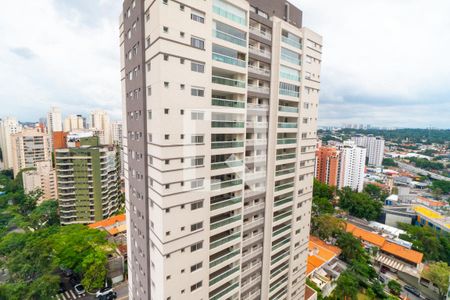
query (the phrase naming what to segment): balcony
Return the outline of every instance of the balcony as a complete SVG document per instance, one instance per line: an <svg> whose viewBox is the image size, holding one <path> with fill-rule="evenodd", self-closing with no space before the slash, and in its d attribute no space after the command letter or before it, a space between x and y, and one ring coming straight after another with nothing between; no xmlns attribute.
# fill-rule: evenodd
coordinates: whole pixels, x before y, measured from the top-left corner
<svg viewBox="0 0 450 300"><path fill-rule="evenodd" d="M268 87L253 85L248 84L248 90L252 92L267 94L271 93L270 92L270 88Z"/></svg>
<svg viewBox="0 0 450 300"><path fill-rule="evenodd" d="M291 196L287 197L277 201L274 203L275 207L280 206L284 204L292 202L293 198L294 197Z"/></svg>
<svg viewBox="0 0 450 300"><path fill-rule="evenodd" d="M295 40L285 36L282 36L282 42L283 42L289 45L295 47L293 48L301 49L302 47L300 41Z"/></svg>
<svg viewBox="0 0 450 300"><path fill-rule="evenodd" d="M244 208L244 215L246 215L250 214L263 210L265 208L265 204L266 203L262 202L257 204L246 206Z"/></svg>
<svg viewBox="0 0 450 300"><path fill-rule="evenodd" d="M259 146L257 145L262 146L267 145L267 139L252 139L250 140L246 140L247 147L248 146Z"/></svg>
<svg viewBox="0 0 450 300"><path fill-rule="evenodd" d="M272 35L269 33L265 31L263 31L255 27L250 26L249 29L250 32L263 38L270 40L272 39Z"/></svg>
<svg viewBox="0 0 450 300"><path fill-rule="evenodd" d="M248 68L250 72L251 72L265 76L270 76L271 71L268 69L259 68L255 66L251 65L248 65Z"/></svg>
<svg viewBox="0 0 450 300"><path fill-rule="evenodd" d="M222 181L214 183L211 183L211 190L216 190L230 187L240 185L244 182L243 181L242 179L231 179L233 180Z"/></svg>
<svg viewBox="0 0 450 300"><path fill-rule="evenodd" d="M278 215L273 218L274 222L281 220L284 218L285 218L292 215L292 211L289 211L282 213Z"/></svg>
<svg viewBox="0 0 450 300"><path fill-rule="evenodd" d="M219 30L213 29L213 37L214 37L230 42L243 47L247 47L247 40L237 37L225 32Z"/></svg>
<svg viewBox="0 0 450 300"><path fill-rule="evenodd" d="M281 139L277 139L277 143L278 145L287 144L293 144L297 143L297 139L295 138L279 138Z"/></svg>
<svg viewBox="0 0 450 300"><path fill-rule="evenodd" d="M279 106L278 110L282 112L286 112L297 113L299 112L299 109L297 107L285 106L279 105Z"/></svg>
<svg viewBox="0 0 450 300"><path fill-rule="evenodd" d="M245 108L245 102L236 100L226 99L216 98L212 98L212 105L219 106L237 108Z"/></svg>
<svg viewBox="0 0 450 300"><path fill-rule="evenodd" d="M211 163L211 169L214 170L226 168L238 167L243 165L243 160L226 160L228 161L221 162L217 162Z"/></svg>
<svg viewBox="0 0 450 300"><path fill-rule="evenodd" d="M255 122L247 121L246 124L247 128L268 128L268 123L266 122Z"/></svg>
<svg viewBox="0 0 450 300"><path fill-rule="evenodd" d="M294 97L299 97L300 93L295 91L284 89L280 88L279 93L281 94L279 95L284 95Z"/></svg>
<svg viewBox="0 0 450 300"><path fill-rule="evenodd" d="M211 268L216 266L236 256L240 253L240 249L236 249L238 250L234 250L226 254L211 261L210 260L209 267Z"/></svg>
<svg viewBox="0 0 450 300"><path fill-rule="evenodd" d="M271 57L271 52L259 49L260 48L250 45L249 44L249 49L250 53L251 53L268 58L269 60Z"/></svg>
<svg viewBox="0 0 450 300"><path fill-rule="evenodd" d="M295 172L295 168L287 168L289 169L284 169L278 170L275 172L275 176L280 176L293 173Z"/></svg>
<svg viewBox="0 0 450 300"><path fill-rule="evenodd" d="M228 199L210 205L211 210L215 210L229 206L236 204L241 203L242 199L242 197L236 197Z"/></svg>
<svg viewBox="0 0 450 300"><path fill-rule="evenodd" d="M248 103L247 104L248 109L255 110L267 110L269 109L269 105L265 104Z"/></svg>
<svg viewBox="0 0 450 300"><path fill-rule="evenodd" d="M216 120L212 120L211 122L211 126L214 128L244 128L244 122L242 121L228 121Z"/></svg>
<svg viewBox="0 0 450 300"><path fill-rule="evenodd" d="M240 80L224 77L213 75L212 78L212 83L213 83L230 86L234 87L245 88L245 82Z"/></svg>
<svg viewBox="0 0 450 300"><path fill-rule="evenodd" d="M210 243L210 248L212 249L218 247L227 243L234 240L240 239L241 235L240 231L236 233L232 234L224 237L215 241L211 242Z"/></svg>
<svg viewBox="0 0 450 300"><path fill-rule="evenodd" d="M278 235L282 234L282 233L287 231L290 230L291 226L291 224L287 224L289 225L286 225L274 231L273 230L272 236L274 237Z"/></svg>
<svg viewBox="0 0 450 300"><path fill-rule="evenodd" d="M209 299L210 300L218 300L222 298L222 296L223 296L229 293L235 289L239 286L239 283L237 282L233 284L224 289L219 292L215 294L210 296Z"/></svg>
<svg viewBox="0 0 450 300"><path fill-rule="evenodd" d="M236 267L230 269L224 272L219 274L218 276L214 277L209 280L209 285L211 286L218 282L222 280L239 271L240 270L240 266L236 266Z"/></svg>
<svg viewBox="0 0 450 300"><path fill-rule="evenodd" d="M283 160L290 159L294 159L296 158L296 154L294 153L288 153L284 154L280 154L276 156L276 160Z"/></svg>
<svg viewBox="0 0 450 300"><path fill-rule="evenodd" d="M295 122L279 122L278 124L278 128L297 128L297 123Z"/></svg>
<svg viewBox="0 0 450 300"><path fill-rule="evenodd" d="M275 277L279 274L287 269L288 269L289 265L290 264L285 264L287 265L282 265L282 266L275 269L271 271L270 277L271 279Z"/></svg>
<svg viewBox="0 0 450 300"><path fill-rule="evenodd" d="M243 141L214 141L216 142L211 142L211 148L214 149L233 148L237 148L245 146Z"/></svg>
<svg viewBox="0 0 450 300"><path fill-rule="evenodd" d="M255 180L259 179L266 178L267 173L264 171L261 171L257 172L249 172L245 174L245 180L248 181Z"/></svg>
<svg viewBox="0 0 450 300"><path fill-rule="evenodd" d="M247 24L246 19L230 12L222 8L215 5L213 7L213 11L214 13L230 20L243 26L246 26Z"/></svg>
<svg viewBox="0 0 450 300"><path fill-rule="evenodd" d="M295 65L301 65L301 61L300 58L293 57L288 55L282 54L281 55L281 60L283 60L287 62L291 63Z"/></svg>
<svg viewBox="0 0 450 300"><path fill-rule="evenodd" d="M216 61L220 62L245 68L246 64L246 61L242 60L229 56L213 52L212 54L212 58L215 62Z"/></svg>
<svg viewBox="0 0 450 300"><path fill-rule="evenodd" d="M261 261L258 262L250 265L249 265L243 269L242 270L241 276L242 278L249 275L260 268L262 265Z"/></svg>
<svg viewBox="0 0 450 300"><path fill-rule="evenodd" d="M261 241L263 237L263 232L259 232L261 233L254 234L250 236L249 236L243 240L242 245L244 247L245 247L254 243L258 241ZM252 249L253 250L249 252L242 256L244 256L245 257L255 251ZM262 247L260 248L261 250L262 248ZM262 249L261 251L262 254Z"/></svg>
<svg viewBox="0 0 450 300"><path fill-rule="evenodd" d="M273 245L272 246L272 251L274 251L279 248L286 244L290 243L290 238L286 238L277 243Z"/></svg>
<svg viewBox="0 0 450 300"><path fill-rule="evenodd" d="M290 183L285 183L280 185L276 185L275 188L276 193L278 191L279 191L290 188L293 188L294 187L294 183L292 182L288 182Z"/></svg>
<svg viewBox="0 0 450 300"><path fill-rule="evenodd" d="M235 215L237 216L232 216L216 222L210 224L210 229L213 230L233 223L241 220L241 215Z"/></svg>
<svg viewBox="0 0 450 300"><path fill-rule="evenodd" d="M251 163L266 162L267 158L267 156L265 155L260 155L256 156L252 156L246 157L245 162L247 163Z"/></svg>

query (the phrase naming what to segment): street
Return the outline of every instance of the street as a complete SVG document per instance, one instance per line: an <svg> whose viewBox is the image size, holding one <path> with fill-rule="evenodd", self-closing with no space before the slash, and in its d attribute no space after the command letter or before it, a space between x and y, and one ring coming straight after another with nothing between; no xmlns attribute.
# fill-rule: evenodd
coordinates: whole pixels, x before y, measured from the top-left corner
<svg viewBox="0 0 450 300"><path fill-rule="evenodd" d="M83 296L77 296L73 289L71 289L63 293L59 294L58 294L55 298L59 300L73 300L77 299L84 300L92 300L96 299L95 295L91 295L87 294ZM117 296L116 300L127 300L128 298L128 282L123 282L118 285L114 286L113 289L116 293L117 291Z"/></svg>

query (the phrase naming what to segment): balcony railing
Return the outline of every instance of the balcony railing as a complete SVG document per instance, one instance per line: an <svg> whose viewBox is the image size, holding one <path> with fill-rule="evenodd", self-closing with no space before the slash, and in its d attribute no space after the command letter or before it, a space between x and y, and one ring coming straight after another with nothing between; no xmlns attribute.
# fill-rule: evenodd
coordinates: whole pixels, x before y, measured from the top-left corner
<svg viewBox="0 0 450 300"><path fill-rule="evenodd" d="M284 183L286 184L276 185L275 187L275 191L278 191L294 187L294 183Z"/></svg>
<svg viewBox="0 0 450 300"><path fill-rule="evenodd" d="M302 49L300 48L302 47L300 41L295 40L285 36L282 36L282 42L286 43L298 49Z"/></svg>
<svg viewBox="0 0 450 300"><path fill-rule="evenodd" d="M272 251L274 251L284 245L290 242L290 238L285 238L287 239L284 239L276 244L272 246Z"/></svg>
<svg viewBox="0 0 450 300"><path fill-rule="evenodd" d="M228 161L211 163L211 169L213 170L225 168L229 168L241 166L243 165L243 160L226 160Z"/></svg>
<svg viewBox="0 0 450 300"><path fill-rule="evenodd" d="M215 210L229 206L243 202L242 201L242 197L236 197L228 199L212 204L211 205L211 210Z"/></svg>
<svg viewBox="0 0 450 300"><path fill-rule="evenodd" d="M240 266L237 266L224 272L213 278L209 280L209 285L211 286L220 281L237 272L240 270Z"/></svg>
<svg viewBox="0 0 450 300"><path fill-rule="evenodd" d="M288 197L287 197L277 201L274 203L275 207L278 206L280 206L287 203L292 202L293 198L294 197L290 196Z"/></svg>
<svg viewBox="0 0 450 300"><path fill-rule="evenodd" d="M270 40L272 39L272 35L269 33L265 31L263 31L255 27L250 26L249 29L250 32L254 34L267 39Z"/></svg>
<svg viewBox="0 0 450 300"><path fill-rule="evenodd" d="M213 11L214 13L226 18L241 25L246 26L247 23L245 18L243 18L232 13L224 9L214 5L213 7Z"/></svg>
<svg viewBox="0 0 450 300"><path fill-rule="evenodd" d="M242 184L242 179L232 179L234 180L223 181L215 183L211 183L211 190L215 190L225 188Z"/></svg>
<svg viewBox="0 0 450 300"><path fill-rule="evenodd" d="M272 236L276 236L290 229L291 228L291 224L289 224L276 230L272 233Z"/></svg>
<svg viewBox="0 0 450 300"><path fill-rule="evenodd" d="M210 268L211 268L218 265L219 264L232 258L236 256L240 253L240 249L239 249L232 251L226 254L211 261L210 262L209 264Z"/></svg>
<svg viewBox="0 0 450 300"><path fill-rule="evenodd" d="M268 110L269 109L269 105L265 104L248 103L247 102L247 107L250 109L264 110Z"/></svg>
<svg viewBox="0 0 450 300"><path fill-rule="evenodd" d="M266 76L270 76L270 70L268 69L259 68L255 66L251 65L248 66L249 71L251 71L251 72Z"/></svg>
<svg viewBox="0 0 450 300"><path fill-rule="evenodd" d="M280 214L274 217L274 222L278 221L288 216L292 215L292 211L287 211L287 212Z"/></svg>
<svg viewBox="0 0 450 300"><path fill-rule="evenodd" d="M296 81L300 82L301 81L301 77L299 75L295 75L284 72L280 72L280 77L284 78L289 80Z"/></svg>
<svg viewBox="0 0 450 300"><path fill-rule="evenodd" d="M271 52L265 50L261 50L260 48L250 45L249 44L249 48L250 52L270 59L271 57Z"/></svg>
<svg viewBox="0 0 450 300"><path fill-rule="evenodd" d="M240 46L247 47L247 40L237 37L225 32L219 30L213 29L213 36L220 39L233 43Z"/></svg>
<svg viewBox="0 0 450 300"><path fill-rule="evenodd" d="M284 89L280 88L279 92L281 95L285 95L293 97L299 97L300 93L295 91Z"/></svg>
<svg viewBox="0 0 450 300"><path fill-rule="evenodd" d="M295 122L279 122L278 124L278 128L297 128L297 123Z"/></svg>
<svg viewBox="0 0 450 300"><path fill-rule="evenodd" d="M242 121L226 121L216 120L212 120L211 122L211 126L214 128L244 128L244 122Z"/></svg>
<svg viewBox="0 0 450 300"><path fill-rule="evenodd" d="M245 67L246 65L246 61L242 60L236 58L221 54L213 52L212 54L212 58L213 60L229 64L241 67Z"/></svg>
<svg viewBox="0 0 450 300"><path fill-rule="evenodd" d="M266 122L255 122L247 121L246 124L247 127L252 128L268 128L268 123Z"/></svg>
<svg viewBox="0 0 450 300"><path fill-rule="evenodd" d="M225 85L234 87L245 88L245 82L240 80L224 77L212 75L212 81L213 83Z"/></svg>
<svg viewBox="0 0 450 300"><path fill-rule="evenodd" d="M219 228L223 226L228 225L241 220L241 215L237 215L235 216L229 217L225 219L215 222L210 224L210 228L211 230Z"/></svg>
<svg viewBox="0 0 450 300"><path fill-rule="evenodd" d="M213 295L209 297L209 300L216 300L220 299L223 296L227 294L238 287L239 286L239 282L237 282L233 284L224 289L216 294Z"/></svg>
<svg viewBox="0 0 450 300"><path fill-rule="evenodd" d="M293 173L295 172L295 168L288 168L290 169L285 169L277 170L275 173L276 176L280 176Z"/></svg>
<svg viewBox="0 0 450 300"><path fill-rule="evenodd" d="M282 54L281 55L281 60L283 60L296 65L301 65L301 61L300 58L297 58L290 56Z"/></svg>
<svg viewBox="0 0 450 300"><path fill-rule="evenodd" d="M295 153L287 153L285 154L280 154L276 156L276 160L280 160L293 159L297 156L296 155Z"/></svg>
<svg viewBox="0 0 450 300"><path fill-rule="evenodd" d="M220 246L231 241L238 239L241 237L241 233L239 232L228 236L226 236L220 239L210 243L210 248L212 249Z"/></svg>
<svg viewBox="0 0 450 300"><path fill-rule="evenodd" d="M254 92L268 94L270 93L270 88L268 87L259 86L255 85L250 85L249 83L248 88L248 90Z"/></svg>
<svg viewBox="0 0 450 300"><path fill-rule="evenodd" d="M281 139L277 139L277 144L294 144L298 141L297 140L296 138L279 138Z"/></svg>
<svg viewBox="0 0 450 300"><path fill-rule="evenodd" d="M212 105L219 106L229 107L238 108L245 108L245 102L241 101L228 99L212 98Z"/></svg>
<svg viewBox="0 0 450 300"><path fill-rule="evenodd" d="M237 148L245 146L243 141L217 141L215 142L211 142L211 148L213 149L232 148Z"/></svg>
<svg viewBox="0 0 450 300"><path fill-rule="evenodd" d="M285 112L289 112L298 113L298 111L299 111L297 107L285 106L279 105L279 111Z"/></svg>

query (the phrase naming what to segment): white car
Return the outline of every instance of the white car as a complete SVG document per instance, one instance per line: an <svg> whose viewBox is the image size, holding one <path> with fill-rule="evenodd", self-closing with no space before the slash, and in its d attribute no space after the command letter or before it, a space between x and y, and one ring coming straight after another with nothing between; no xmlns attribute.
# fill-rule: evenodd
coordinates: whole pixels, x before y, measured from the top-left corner
<svg viewBox="0 0 450 300"><path fill-rule="evenodd" d="M113 292L113 289L110 287L107 287L103 288L96 292L96 298L100 298L101 296L105 296Z"/></svg>
<svg viewBox="0 0 450 300"><path fill-rule="evenodd" d="M74 289L77 295L83 295L85 294L85 290L83 286L84 285L78 284L74 286Z"/></svg>

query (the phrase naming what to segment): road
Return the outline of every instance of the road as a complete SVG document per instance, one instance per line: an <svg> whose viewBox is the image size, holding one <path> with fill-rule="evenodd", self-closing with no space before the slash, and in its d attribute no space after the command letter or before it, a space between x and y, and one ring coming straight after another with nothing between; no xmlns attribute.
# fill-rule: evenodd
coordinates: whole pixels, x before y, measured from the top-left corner
<svg viewBox="0 0 450 300"><path fill-rule="evenodd" d="M401 162L396 160L397 164L398 162L399 167L408 171L413 172L417 174L421 174L428 175L432 178L437 180L441 180L450 181L450 178L431 172L420 168L418 168L409 164Z"/></svg>
<svg viewBox="0 0 450 300"><path fill-rule="evenodd" d="M73 300L77 299L82 300L94 300L96 299L95 295L91 295L87 294L83 296L80 296L76 295L73 289L71 289L61 294L58 294L55 298L55 299L60 300ZM117 299L115 300L128 300L128 282L124 282L114 287L113 288L114 291L117 292Z"/></svg>

